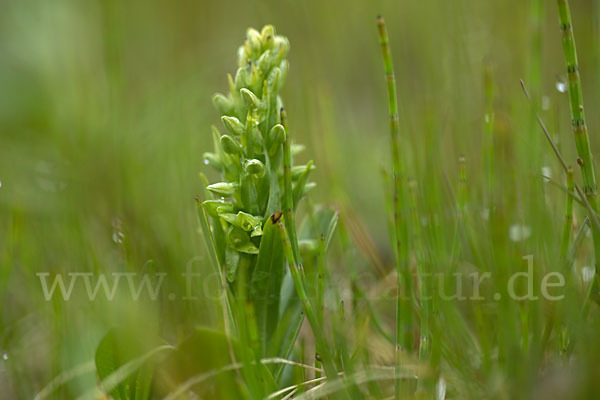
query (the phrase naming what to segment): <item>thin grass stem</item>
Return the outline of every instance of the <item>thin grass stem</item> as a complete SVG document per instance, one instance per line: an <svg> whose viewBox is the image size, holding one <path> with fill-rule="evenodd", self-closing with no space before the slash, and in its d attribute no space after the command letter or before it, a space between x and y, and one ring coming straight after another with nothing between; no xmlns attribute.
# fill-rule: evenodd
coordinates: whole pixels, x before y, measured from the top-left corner
<svg viewBox="0 0 600 400"><path fill-rule="evenodd" d="M563 227L562 238L560 253L560 257L561 261L566 261L570 240L573 222L573 200L572 196L568 195L566 197L565 218ZM567 190L571 193L574 189L574 182L573 171L570 166L567 171Z"/></svg>
<svg viewBox="0 0 600 400"><path fill-rule="evenodd" d="M411 350L413 343L412 333L413 317L412 305L406 297L410 298L412 291L412 279L407 261L408 257L405 242L406 236L402 222L401 213L401 177L403 173L399 150L399 119L396 83L388 34L384 20L382 16L377 17L378 30L386 77L388 97L388 106L391 148L393 169L393 207L396 261L397 283L396 328L396 365L399 371L400 365L400 352L402 348L406 351ZM400 398L400 384L398 380L395 385L395 396Z"/></svg>
<svg viewBox="0 0 600 400"><path fill-rule="evenodd" d="M332 377L336 375L336 371L329 353L328 347L324 337L324 333L318 319L313 307L309 299L305 288L303 274L302 266L297 263L293 254L292 245L286 229L280 218L280 220L276 222L280 232L284 253L287 260L290 271L298 297L313 331L318 351L321 356L326 375Z"/></svg>

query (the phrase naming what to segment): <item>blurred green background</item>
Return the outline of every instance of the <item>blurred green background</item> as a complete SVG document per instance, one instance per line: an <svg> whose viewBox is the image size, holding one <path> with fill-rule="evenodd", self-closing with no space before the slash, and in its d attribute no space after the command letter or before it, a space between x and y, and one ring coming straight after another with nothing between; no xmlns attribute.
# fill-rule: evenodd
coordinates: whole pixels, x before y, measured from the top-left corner
<svg viewBox="0 0 600 400"><path fill-rule="evenodd" d="M194 268L204 273L210 272L197 226L194 195L201 191L202 152L211 150L210 125L219 122L210 100L213 93L227 90L226 73L235 73L237 48L244 40L246 28L271 24L291 41L289 77L282 94L295 140L308 146L302 160L315 159L317 187L311 197L317 202L341 205L361 221L366 241L358 243L359 268L372 272L373 257L388 269L392 260L382 171L389 163L385 84L375 21L377 13L386 16L398 79L403 144L411 175L428 185L443 188L457 181L458 156L465 153L471 182L477 187L484 180L482 150L485 108L484 72L488 67L494 80L495 139L500 177L512 216L525 214L540 166L549 166L558 181L562 181L557 164L534 124L518 80L524 78L565 155L573 163L574 149L570 134L567 95L556 90L564 71L555 3L519 0L476 0L364 1L350 0L210 1L122 1L30 0L3 2L0 17L0 354L0 398L30 398L57 374L92 358L97 342L110 326L125 320L151 325L167 340L176 341L197 324L219 326L220 317L211 299L168 301L166 292L183 293L184 284L178 276L195 256ZM164 271L170 274L159 301L147 303L44 300L36 272L64 272ZM574 0L572 6L593 150L598 153L600 66L600 1ZM87 376L66 389L70 394L94 384L94 376ZM554 221L538 222L540 228L561 221L559 210ZM558 200L562 211L562 194L548 189ZM541 14L535 10L537 2L547 5Z"/></svg>

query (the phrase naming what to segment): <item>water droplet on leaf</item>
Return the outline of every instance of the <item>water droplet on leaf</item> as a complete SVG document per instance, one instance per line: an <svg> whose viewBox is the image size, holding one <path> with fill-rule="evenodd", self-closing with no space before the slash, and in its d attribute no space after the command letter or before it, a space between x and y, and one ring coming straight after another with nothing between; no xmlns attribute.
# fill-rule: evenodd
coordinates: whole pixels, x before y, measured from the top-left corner
<svg viewBox="0 0 600 400"><path fill-rule="evenodd" d="M562 81L557 81L556 84L556 89L561 93L563 93L567 92L568 88L566 83Z"/></svg>
<svg viewBox="0 0 600 400"><path fill-rule="evenodd" d="M531 233L531 229L529 226L520 224L513 224L509 229L509 237L511 241L515 242L519 242L524 240L530 237Z"/></svg>
<svg viewBox="0 0 600 400"><path fill-rule="evenodd" d="M594 276L595 272L593 268L589 266L584 266L581 271L582 278L584 282L588 282L592 280Z"/></svg>
<svg viewBox="0 0 600 400"><path fill-rule="evenodd" d="M113 242L117 243L118 244L122 243L124 238L124 234L121 232L120 232L114 231L112 237Z"/></svg>
<svg viewBox="0 0 600 400"><path fill-rule="evenodd" d="M543 177L544 182L549 182L552 177L552 172L549 166L544 166L541 168L541 172Z"/></svg>

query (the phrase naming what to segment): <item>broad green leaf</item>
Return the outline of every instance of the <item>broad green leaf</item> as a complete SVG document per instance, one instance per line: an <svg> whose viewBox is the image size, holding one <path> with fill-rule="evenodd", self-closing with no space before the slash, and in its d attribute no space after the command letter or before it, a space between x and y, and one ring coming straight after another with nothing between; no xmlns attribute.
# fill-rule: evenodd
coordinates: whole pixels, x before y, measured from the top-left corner
<svg viewBox="0 0 600 400"><path fill-rule="evenodd" d="M279 356L283 358L289 358L291 354L302 324L304 320L304 316L301 304L296 294L292 283L290 288L294 291L290 293L286 297L282 296L281 301L282 309L280 315L279 322L275 331L268 345L267 356ZM275 380L279 381L284 368L284 364L278 364L273 367L273 375ZM283 290L291 285L284 285Z"/></svg>
<svg viewBox="0 0 600 400"><path fill-rule="evenodd" d="M103 380L112 374L128 362L147 353L160 340L156 339L148 339L148 335L142 341L137 337L139 333L129 330L112 328L105 336L98 345L95 356L96 369L99 379ZM110 391L110 395L116 400L144 400L149 399L154 371L154 361L148 360L119 383L115 388Z"/></svg>
<svg viewBox="0 0 600 400"><path fill-rule="evenodd" d="M105 378L115 371L124 363L120 359L119 352L116 334L112 328L101 341L96 350L95 359L97 373L100 380ZM129 382L127 381L121 384L113 391L109 394L116 400L124 400L128 399L129 387Z"/></svg>
<svg viewBox="0 0 600 400"><path fill-rule="evenodd" d="M280 214L269 217L265 224L258 255L251 281L250 294L254 304L263 355L267 344L278 323L279 317L279 305L281 285L285 270L284 255L281 246L281 241L275 223L276 219Z"/></svg>
<svg viewBox="0 0 600 400"><path fill-rule="evenodd" d="M157 385L160 398L164 397L190 378L210 371L217 370L233 362L231 356L239 353L239 344L234 338L228 338L222 333L208 328L200 327L178 345L176 350L169 355L161 364L158 372ZM243 398L235 378L235 372L227 372L217 375L213 378L191 388L196 394L208 399L214 399Z"/></svg>

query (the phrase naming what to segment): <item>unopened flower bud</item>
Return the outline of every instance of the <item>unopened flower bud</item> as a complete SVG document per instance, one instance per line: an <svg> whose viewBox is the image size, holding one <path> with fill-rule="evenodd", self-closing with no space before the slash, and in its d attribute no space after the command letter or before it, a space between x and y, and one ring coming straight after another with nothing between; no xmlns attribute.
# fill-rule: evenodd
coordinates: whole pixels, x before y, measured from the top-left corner
<svg viewBox="0 0 600 400"><path fill-rule="evenodd" d="M221 160L217 154L209 152L207 152L203 154L204 164L206 165L210 165L217 169L218 170L222 169L223 165Z"/></svg>
<svg viewBox="0 0 600 400"><path fill-rule="evenodd" d="M213 103L218 112L223 115L227 115L230 114L233 108L233 105L231 101L221 94L218 93L213 96Z"/></svg>
<svg viewBox="0 0 600 400"><path fill-rule="evenodd" d="M260 101L254 93L253 93L249 90L243 87L240 91L241 96L244 102L248 108L253 109L258 109L260 105Z"/></svg>
<svg viewBox="0 0 600 400"><path fill-rule="evenodd" d="M285 129L281 124L278 124L273 127L269 133L268 139L269 147L268 151L271 156L275 154L286 138L286 134Z"/></svg>
<svg viewBox="0 0 600 400"><path fill-rule="evenodd" d="M237 136L241 135L244 131L245 127L244 126L236 117L226 116L222 116L222 121L227 130L233 135Z"/></svg>
<svg viewBox="0 0 600 400"><path fill-rule="evenodd" d="M250 46L251 51L255 54L259 54L261 50L261 36L259 32L254 29L250 28L247 32L247 39Z"/></svg>
<svg viewBox="0 0 600 400"><path fill-rule="evenodd" d="M275 30L273 26L271 25L266 25L262 28L261 33L261 39L263 43L264 44L268 44L270 40L272 43L274 36L275 38Z"/></svg>
<svg viewBox="0 0 600 400"><path fill-rule="evenodd" d="M230 197L234 194L236 187L237 186L232 183L226 182L219 182L207 186L207 189L213 193L219 196L224 197Z"/></svg>
<svg viewBox="0 0 600 400"><path fill-rule="evenodd" d="M220 140L221 141L221 145L224 151L229 154L241 154L242 152L242 147L240 143L231 137L227 135L223 135Z"/></svg>
<svg viewBox="0 0 600 400"><path fill-rule="evenodd" d="M265 169L264 165L260 160L256 159L250 159L252 160L247 160L244 167L248 174L257 175L261 175L263 174Z"/></svg>

